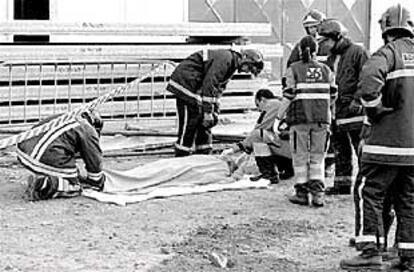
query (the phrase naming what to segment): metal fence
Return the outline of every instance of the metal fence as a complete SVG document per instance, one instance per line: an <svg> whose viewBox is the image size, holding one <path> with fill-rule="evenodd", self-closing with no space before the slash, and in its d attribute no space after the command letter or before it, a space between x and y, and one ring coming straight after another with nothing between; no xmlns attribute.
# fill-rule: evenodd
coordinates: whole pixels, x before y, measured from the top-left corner
<svg viewBox="0 0 414 272"><path fill-rule="evenodd" d="M161 63L162 67L155 74L150 71L162 62L139 60L135 61L127 60L87 61L78 62L60 61L30 61L26 60L3 63L0 69L0 124L4 124L32 123L51 115L70 111L87 103L98 97L103 95L120 86L129 84L124 92L107 103L99 106L98 110L105 119L118 119L149 117L168 118L175 110L170 100L171 96L165 89L169 74L173 68L172 63ZM143 81L134 83L135 79L147 75Z"/></svg>
<svg viewBox="0 0 414 272"><path fill-rule="evenodd" d="M0 67L0 126L7 126L21 124L25 125L34 123L50 115L65 113L80 107L97 98L110 92L120 86L128 86L123 92L97 108L104 119L117 121L134 120L157 120L176 119L176 106L174 97L165 88L176 63L152 60L136 60L108 59L95 61L43 60L15 60L3 63ZM242 111L254 107L252 100L245 97L254 96L254 92L262 85L261 79L252 79L246 75L237 75L229 85L228 90L222 98L222 108L223 112ZM136 78L143 79L137 82ZM154 67L158 67L154 73Z"/></svg>

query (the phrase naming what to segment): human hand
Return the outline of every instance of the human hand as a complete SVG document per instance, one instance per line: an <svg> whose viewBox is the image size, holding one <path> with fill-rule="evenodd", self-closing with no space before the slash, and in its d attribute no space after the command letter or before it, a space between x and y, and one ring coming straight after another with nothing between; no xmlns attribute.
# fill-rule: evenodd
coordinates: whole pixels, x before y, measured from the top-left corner
<svg viewBox="0 0 414 272"><path fill-rule="evenodd" d="M372 121L377 122L386 115L394 111L394 109L392 108L381 106L380 107L370 108L366 108L366 113L367 115Z"/></svg>
<svg viewBox="0 0 414 272"><path fill-rule="evenodd" d="M235 150L232 148L228 148L224 150L223 150L221 154L221 156L228 156L234 154Z"/></svg>
<svg viewBox="0 0 414 272"><path fill-rule="evenodd" d="M210 128L214 127L217 123L218 122L218 118L217 114L213 113L204 113L203 117L202 126L206 128Z"/></svg>
<svg viewBox="0 0 414 272"><path fill-rule="evenodd" d="M354 114L361 114L363 111L363 106L356 100L352 100L349 106L349 111Z"/></svg>

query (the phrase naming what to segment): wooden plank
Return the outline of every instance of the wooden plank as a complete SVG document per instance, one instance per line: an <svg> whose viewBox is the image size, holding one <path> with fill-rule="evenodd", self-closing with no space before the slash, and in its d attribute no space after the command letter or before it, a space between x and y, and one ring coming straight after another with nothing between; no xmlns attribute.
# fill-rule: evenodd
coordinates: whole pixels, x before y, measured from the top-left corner
<svg viewBox="0 0 414 272"><path fill-rule="evenodd" d="M161 113L176 113L176 102L174 98L164 100L156 100L152 101L148 100L120 102L109 102L99 107L98 110L102 116L115 116L113 115L123 116L124 114L133 115L138 113L142 114ZM43 104L39 105L14 106L10 108L6 107L1 107L0 114L0 121L16 120L33 119L40 119L54 114L67 112L68 110L77 108L81 106L81 103L74 103L70 105L66 104L60 104L54 105L50 104L46 105ZM223 97L221 101L221 110L230 110L251 109L255 108L253 97L249 98L245 96L238 97L229 96L231 97Z"/></svg>
<svg viewBox="0 0 414 272"><path fill-rule="evenodd" d="M232 45L194 44L173 44L163 45L159 44L153 45L138 44L132 45L90 45L86 44L72 45L18 45L0 44L0 59L8 61L4 64L13 63L13 60L38 60L39 62L54 61L61 61L80 62L91 61L95 62L112 61L121 61L125 60L132 61L138 61L144 59L152 60L169 59L183 59L196 51L206 49L233 48L236 50L240 50L244 48L254 48L261 51L266 60L283 57L283 46L280 44L264 44L238 45L230 46Z"/></svg>
<svg viewBox="0 0 414 272"><path fill-rule="evenodd" d="M271 24L267 23L203 23L193 22L189 23L159 24L151 23L143 24L121 23L115 23L75 22L59 22L32 20L25 20L23 21L3 22L0 25L0 33L7 34L54 35L54 34L65 35L81 34L84 35L127 35L150 36L214 36L236 37L243 36L271 36Z"/></svg>
<svg viewBox="0 0 414 272"><path fill-rule="evenodd" d="M85 99L89 100L105 94L118 87L119 86L124 86L124 83L116 83L112 84L91 84L57 85L59 86L47 85L11 86L6 86L0 87L0 102L4 102L8 101L13 102L35 100L46 100L69 99ZM172 94L165 89L168 82L146 82L148 83L132 84L119 97L137 97L138 95L141 97L149 97L169 95ZM228 83L224 96L231 95L235 93L246 93L246 94L254 92L266 84L267 81L263 79L257 78L258 79L232 80Z"/></svg>

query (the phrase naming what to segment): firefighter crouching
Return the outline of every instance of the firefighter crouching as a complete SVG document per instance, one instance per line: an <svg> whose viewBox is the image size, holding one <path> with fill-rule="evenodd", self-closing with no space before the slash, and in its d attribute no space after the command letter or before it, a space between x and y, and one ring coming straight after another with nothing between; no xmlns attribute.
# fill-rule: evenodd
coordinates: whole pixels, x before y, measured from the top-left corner
<svg viewBox="0 0 414 272"><path fill-rule="evenodd" d="M103 190L105 178L102 168L102 151L100 147L99 140L100 132L103 127L103 121L97 113L92 111L87 111L73 120L63 124L56 128L24 141L17 145L17 155L18 159L26 169L30 170L34 175L29 176L27 192L31 200L43 200L61 197L68 197L77 196L80 194L82 187L86 187L98 190ZM80 175L81 171L79 171L76 165L76 154L79 154L85 164L85 168L87 173L86 177ZM51 117L40 122L39 125L43 124L55 118Z"/></svg>
<svg viewBox="0 0 414 272"><path fill-rule="evenodd" d="M262 178L269 180L271 184L275 184L279 183L279 179L287 179L293 176L293 172L292 163L286 142L282 142L275 133L273 128L278 112L281 103L280 100L275 98L273 93L268 89L259 89L255 96L255 102L257 107L261 113L254 128L244 140L234 144L229 148L222 152L222 156L227 156L239 151L245 152L248 154L253 153L255 158L256 163L261 174L250 178L253 181L257 181Z"/></svg>

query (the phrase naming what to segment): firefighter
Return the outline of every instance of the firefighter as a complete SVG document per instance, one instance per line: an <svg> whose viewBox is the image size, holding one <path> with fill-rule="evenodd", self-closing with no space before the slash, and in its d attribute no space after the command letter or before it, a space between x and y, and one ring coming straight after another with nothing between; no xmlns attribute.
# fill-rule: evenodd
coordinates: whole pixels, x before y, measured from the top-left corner
<svg viewBox="0 0 414 272"><path fill-rule="evenodd" d="M330 47L330 53L327 63L335 73L336 83L338 87L338 97L335 104L335 121L332 126L332 143L335 153L335 169L334 186L326 189L326 194L350 194L353 180L354 169L353 154L356 153L360 139L360 135L363 122L363 114L362 105L354 100L357 89L357 85L361 69L369 56L367 51L362 47L352 42L347 36L347 30L337 19L327 19L320 25L319 34L325 38L325 46Z"/></svg>
<svg viewBox="0 0 414 272"><path fill-rule="evenodd" d="M249 178L253 181L257 181L262 178L270 180L271 185L279 183L279 179L287 179L293 176L293 169L291 159L281 152L280 144L283 144L277 137L273 128L280 104L280 99L276 99L273 93L268 89L259 89L255 96L255 102L257 107L261 113L254 128L246 138L242 141L233 145L229 148L223 151L222 155L227 156L239 151L242 151L248 154L254 153L256 163L260 171L260 175Z"/></svg>
<svg viewBox="0 0 414 272"><path fill-rule="evenodd" d="M387 271L388 266L384 263L380 254L380 243L385 234L382 216L384 209L384 200L389 192L393 194L393 203L397 219L396 240L400 260L399 267L402 271L414 271L414 132L414 122L413 118L414 96L412 89L414 82L414 40L413 23L410 18L409 11L398 4L387 9L381 18L380 22L383 38L388 42L382 47L368 60L362 71L358 91L363 106L371 124L371 132L362 148L361 163L360 171L354 189L354 196L356 213L355 222L357 250L362 250L361 254L353 258L342 260L341 267L348 270L373 269Z"/></svg>
<svg viewBox="0 0 414 272"><path fill-rule="evenodd" d="M288 199L293 203L303 205L309 205L309 192L312 196L312 205L316 207L322 207L324 204L324 161L329 141L331 114L331 104L335 98L337 89L335 83L335 78L333 73L328 66L316 60L317 44L316 40L311 36L306 36L300 42L300 46L302 54L301 61L296 62L291 65L286 72L287 86L284 90L282 103L278 115L278 119L284 116L286 111L286 120L290 128L290 143L296 182L295 187L296 194Z"/></svg>
<svg viewBox="0 0 414 272"><path fill-rule="evenodd" d="M24 141L17 145L17 156L22 165L34 174L29 176L27 192L30 200L43 200L61 197L70 197L79 195L83 186L97 190L102 190L104 186L105 176L102 170L102 153L99 142L99 136L103 126L103 122L99 115L93 111L85 111L79 116L72 120L61 125L56 128ZM85 178L79 173L83 172L76 167L76 156L78 153L84 162L87 174ZM41 121L37 124L42 125L56 117L54 116Z"/></svg>
<svg viewBox="0 0 414 272"><path fill-rule="evenodd" d="M307 35L309 35L315 38L315 39L319 39L318 30L320 24L326 19L324 14L321 12L315 9L311 9L310 11L306 13L302 20L302 23ZM301 52L300 47L298 42L294 47L288 59L287 63L287 67L289 67L292 63L300 60L301 58ZM327 55L326 52L322 52L320 53L324 53L320 55ZM318 48L320 49L323 47L319 46Z"/></svg>
<svg viewBox="0 0 414 272"><path fill-rule="evenodd" d="M250 73L256 76L261 72L264 66L263 57L259 51L251 49L246 49L239 52L231 49L219 49L215 50L203 50L194 53L182 61L173 72L166 89L175 94L179 122L178 129L178 139L175 145L175 154L177 157L190 155L191 153L200 154L209 154L212 149L212 139L211 128L217 124L219 111L219 100L225 88L227 83L236 71Z"/></svg>

